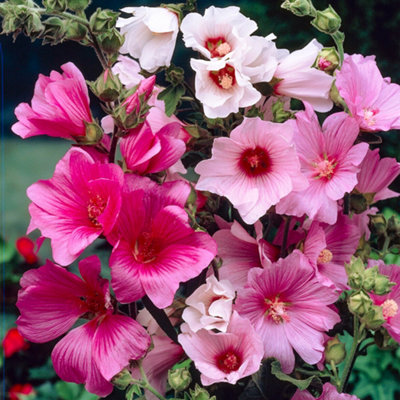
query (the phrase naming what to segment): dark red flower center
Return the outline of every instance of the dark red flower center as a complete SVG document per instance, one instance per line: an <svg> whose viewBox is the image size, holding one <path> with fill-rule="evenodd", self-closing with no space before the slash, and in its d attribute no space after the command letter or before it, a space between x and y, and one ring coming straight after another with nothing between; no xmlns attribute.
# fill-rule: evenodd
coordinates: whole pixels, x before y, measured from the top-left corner
<svg viewBox="0 0 400 400"><path fill-rule="evenodd" d="M152 234L148 232L142 232L136 241L134 246L133 253L135 260L141 263L149 263L155 260L157 256L161 249L161 244L159 239L152 236Z"/></svg>
<svg viewBox="0 0 400 400"><path fill-rule="evenodd" d="M219 369L225 373L230 373L230 372L238 370L241 364L241 357L235 352L231 350L228 351L218 356L217 361L217 365Z"/></svg>
<svg viewBox="0 0 400 400"><path fill-rule="evenodd" d="M224 37L220 36L219 37L206 39L205 46L210 53L211 53L211 57L222 57L229 53L232 49L230 45L226 40Z"/></svg>
<svg viewBox="0 0 400 400"><path fill-rule="evenodd" d="M107 311L106 308L104 296L103 294L93 290L93 291L88 292L85 296L81 296L80 299L83 304L82 305L90 314L94 314L96 315L105 313ZM91 315L87 317L90 319L94 316L92 315Z"/></svg>
<svg viewBox="0 0 400 400"><path fill-rule="evenodd" d="M107 202L98 195L96 195L91 197L88 203L87 207L88 217L93 226L97 227L101 227L101 225L98 220L98 218L103 212L107 204Z"/></svg>
<svg viewBox="0 0 400 400"><path fill-rule="evenodd" d="M263 174L270 170L271 163L269 157L265 151L265 150L259 147L254 148L256 149L247 149L242 155L239 162L239 165L244 172L249 176L255 176Z"/></svg>
<svg viewBox="0 0 400 400"><path fill-rule="evenodd" d="M210 77L217 86L222 89L227 90L234 86L236 84L235 73L235 68L229 64L225 64L227 65L223 68L217 71L210 71L209 74Z"/></svg>

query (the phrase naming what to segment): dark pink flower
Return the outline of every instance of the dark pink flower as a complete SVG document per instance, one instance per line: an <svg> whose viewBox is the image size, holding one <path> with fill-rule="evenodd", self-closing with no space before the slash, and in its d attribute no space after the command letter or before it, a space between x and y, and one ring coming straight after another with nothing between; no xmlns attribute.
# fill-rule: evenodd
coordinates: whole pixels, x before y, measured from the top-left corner
<svg viewBox="0 0 400 400"><path fill-rule="evenodd" d="M85 80L82 74L73 63L69 62L61 66L64 74L61 74L56 71L52 71L49 77L40 74L37 82L31 104L22 103L16 107L15 114L19 121L12 126L12 131L23 138L40 135L45 135L70 139L78 139L86 134L85 122L89 123L93 121L89 106L89 99L88 92Z"/></svg>
<svg viewBox="0 0 400 400"><path fill-rule="evenodd" d="M182 325L182 334L178 335L178 340L187 354L194 362L196 367L201 373L201 381L203 385L210 385L217 382L226 382L234 385L239 379L254 373L260 368L260 364L263 357L263 346L261 340L247 319L241 317L234 311L226 332L215 333L204 329L199 330L195 333L191 331L186 324Z"/></svg>
<svg viewBox="0 0 400 400"><path fill-rule="evenodd" d="M156 79L156 75L153 75L148 78L141 80L135 92L126 99L123 103L127 114L134 113L132 112L138 113L140 110L143 103L147 101L150 97L153 91Z"/></svg>
<svg viewBox="0 0 400 400"><path fill-rule="evenodd" d="M123 194L123 202L120 215L116 227L116 232L110 240L115 245L110 258L112 285L118 300L123 303L128 303L139 299L146 294L158 308L165 308L171 304L180 282L184 282L198 275L203 269L207 267L216 254L216 245L214 241L207 233L193 231L188 222L188 217L183 207L190 192L190 186L182 181L165 183L161 186L153 184L145 188L139 188Z"/></svg>
<svg viewBox="0 0 400 400"><path fill-rule="evenodd" d="M358 53L351 55L345 55L344 61L340 70L337 70L336 77L336 85L340 94L345 101L352 115L363 131L387 131L391 129L400 129L400 86L394 83L390 83L390 79L383 78L375 62L375 56L364 57Z"/></svg>
<svg viewBox="0 0 400 400"><path fill-rule="evenodd" d="M173 122L166 125L156 132L153 132L149 124L145 122L138 131L133 132L121 139L120 146L121 153L124 158L127 168L131 171L141 175L163 171L175 164L185 152L186 146L184 142L178 138L181 128L181 124Z"/></svg>
<svg viewBox="0 0 400 400"><path fill-rule="evenodd" d="M82 279L63 268L49 261L44 266L25 272L20 282L22 288L18 294L17 306L22 314L17 321L18 328L23 336L33 342L41 343L53 340L69 330L79 318L90 319L86 323L72 330L57 343L52 354L54 368L60 378L66 381L85 384L87 390L100 396L108 395L112 390L111 378L129 364L130 360L141 358L145 353L150 343L150 338L144 329L134 320L117 312L113 305L108 286L108 281L100 277L101 264L97 256L91 256L79 262L79 268Z"/></svg>
<svg viewBox="0 0 400 400"><path fill-rule="evenodd" d="M308 364L315 364L319 362L324 351L324 332L332 328L340 319L339 315L328 306L337 301L338 295L331 289L323 286L316 280L314 270L300 251L296 250L285 259L281 259L267 268L262 269L254 268L249 271L248 278L248 284L239 292L236 302L236 309L242 317L248 318L264 342L264 357L274 357L279 360L285 373L289 373L293 370L295 362L294 349Z"/></svg>
<svg viewBox="0 0 400 400"><path fill-rule="evenodd" d="M297 131L294 136L294 141L296 145L296 150L301 163L301 171L308 179L309 185L307 189L299 192L292 192L277 204L276 209L278 213L292 215L300 217L306 214L312 219L331 224L336 222L338 210L337 200L341 199L346 192L350 192L357 183L357 174L361 163L368 149L368 143L353 144L359 133L358 125L352 118L343 116L342 113L331 114L325 121L321 129L316 115L309 104L305 103L305 110L296 114Z"/></svg>
<svg viewBox="0 0 400 400"><path fill-rule="evenodd" d="M90 244L102 234L106 235L111 232L119 213L121 202L121 193L124 177L122 169L114 164L104 164L94 161L90 155L81 149L73 148L60 160L51 179L38 181L27 189L27 194L32 202L29 207L31 222L28 228L28 233L38 228L44 237L50 238L54 260L58 263L65 266L73 262L83 251Z"/></svg>

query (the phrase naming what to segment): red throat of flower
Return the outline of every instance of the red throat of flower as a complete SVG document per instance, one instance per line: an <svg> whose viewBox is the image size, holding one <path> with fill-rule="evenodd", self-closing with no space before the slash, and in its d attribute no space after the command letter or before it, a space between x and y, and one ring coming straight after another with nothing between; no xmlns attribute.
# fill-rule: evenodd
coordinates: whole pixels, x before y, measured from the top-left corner
<svg viewBox="0 0 400 400"><path fill-rule="evenodd" d="M156 259L161 247L160 240L153 237L151 233L145 232L140 234L134 245L133 254L136 261L145 264L150 263Z"/></svg>
<svg viewBox="0 0 400 400"><path fill-rule="evenodd" d="M210 77L217 86L222 89L227 90L233 87L236 83L235 72L235 68L229 64L225 64L227 65L223 68L217 71L210 71L209 74Z"/></svg>
<svg viewBox="0 0 400 400"><path fill-rule="evenodd" d="M210 53L212 58L217 57L222 57L229 53L232 49L230 45L223 36L218 37L206 39L205 46Z"/></svg>
<svg viewBox="0 0 400 400"><path fill-rule="evenodd" d="M85 295L80 297L80 301L82 302L82 307L88 311L89 315L86 316L90 319L95 316L100 315L106 313L107 309L105 299L103 294L98 292L99 291L92 290Z"/></svg>
<svg viewBox="0 0 400 400"><path fill-rule="evenodd" d="M330 180L334 175L337 164L336 160L330 158L325 154L319 159L314 161L312 165L314 168L314 173L313 175L315 179L321 179Z"/></svg>
<svg viewBox="0 0 400 400"><path fill-rule="evenodd" d="M278 295L270 299L265 297L264 301L266 308L265 315L273 320L277 324L290 321L290 317L287 312L287 310L289 303L281 301Z"/></svg>
<svg viewBox="0 0 400 400"><path fill-rule="evenodd" d="M102 196L96 195L91 197L87 206L88 217L93 226L97 227L101 227L101 225L98 220L98 218L103 212L106 207L107 204L105 200L100 197Z"/></svg>
<svg viewBox="0 0 400 400"><path fill-rule="evenodd" d="M217 357L217 367L222 371L227 374L233 371L234 371L238 370L241 364L241 357L234 351L232 349L221 354Z"/></svg>
<svg viewBox="0 0 400 400"><path fill-rule="evenodd" d="M254 149L249 149L245 150L241 157L239 161L239 167L249 176L257 176L269 172L271 164L269 157L265 150L261 149L259 146Z"/></svg>

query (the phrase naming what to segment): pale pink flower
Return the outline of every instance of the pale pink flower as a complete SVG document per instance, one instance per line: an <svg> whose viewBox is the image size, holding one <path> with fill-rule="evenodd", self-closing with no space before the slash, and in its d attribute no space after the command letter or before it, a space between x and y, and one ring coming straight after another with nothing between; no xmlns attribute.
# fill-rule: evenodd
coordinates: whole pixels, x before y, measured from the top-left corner
<svg viewBox="0 0 400 400"><path fill-rule="evenodd" d="M165 395L167 384L168 370L173 367L176 363L180 361L184 354L184 352L181 346L171 341L171 339L166 336L160 336L152 335L152 342L154 346L152 350L148 352L142 361L142 366L151 386L153 386L157 391L163 395ZM141 374L139 368L132 368L132 378L140 380L141 378ZM155 400L159 399L149 391L145 391L146 400Z"/></svg>
<svg viewBox="0 0 400 400"><path fill-rule="evenodd" d="M203 385L210 385L217 382L226 382L234 385L239 379L254 373L260 368L260 364L263 357L263 346L261 340L247 319L242 318L235 312L233 312L230 323L227 329L226 333L221 332L217 333L203 329L195 333L191 331L185 323L181 327L182 333L177 337L185 352L194 362L196 367L201 373L201 381Z"/></svg>
<svg viewBox="0 0 400 400"><path fill-rule="evenodd" d="M45 135L70 139L74 139L78 141L85 136L86 132L85 123L91 123L93 120L89 106L89 99L88 92L85 80L79 69L73 63L69 62L61 66L62 74L52 70L49 77L40 74L35 86L34 95L31 102L31 106L26 103L19 104L15 110L15 115L19 121L12 126L12 131L23 138L40 135Z"/></svg>
<svg viewBox="0 0 400 400"><path fill-rule="evenodd" d="M119 55L117 62L113 65L112 70L113 74L118 75L121 82L127 89L131 89L140 83L140 82L146 78L140 74L141 68L138 62L126 56Z"/></svg>
<svg viewBox="0 0 400 400"><path fill-rule="evenodd" d="M300 50L295 51L289 54L281 51L282 56L280 60L274 76L278 81L274 86L274 93L277 95L283 95L309 102L316 111L323 112L329 111L332 107L333 103L329 96L332 83L334 78L331 76L313 67L313 65L322 47L314 38L307 46Z"/></svg>
<svg viewBox="0 0 400 400"><path fill-rule="evenodd" d="M113 288L118 300L123 303L127 303L138 300L146 294L158 308L165 308L171 304L180 282L184 282L198 275L203 269L207 267L216 254L216 245L214 241L207 233L193 231L188 222L188 217L183 207L190 192L190 186L182 181L165 183L161 186L150 186L146 189L140 188L124 193L121 211L116 227L116 233L111 240L114 246L110 259L110 263Z"/></svg>
<svg viewBox="0 0 400 400"><path fill-rule="evenodd" d="M328 382L323 385L323 391L321 395L317 399L309 392L305 390L303 391L297 390L291 400L360 400L354 395L343 393L338 393L336 387Z"/></svg>
<svg viewBox="0 0 400 400"><path fill-rule="evenodd" d="M106 235L111 232L117 219L121 204L121 192L124 180L123 170L115 164L104 164L97 162L86 152L78 148L72 148L57 164L53 177L48 180L41 180L30 186L27 190L27 194L32 202L28 208L32 218L27 233L39 228L43 237L50 238L54 259L57 263L65 266L73 262L83 251L89 245L102 234Z"/></svg>
<svg viewBox="0 0 400 400"><path fill-rule="evenodd" d="M400 315L399 311L400 301L400 266L393 264L387 265L381 260L368 260L368 267L378 266L380 273L387 276L390 282L394 282L396 284L391 289L390 293L385 295L376 295L371 293L370 296L374 304L382 307L382 313L385 320L383 326L393 338L398 342L400 342Z"/></svg>
<svg viewBox="0 0 400 400"><path fill-rule="evenodd" d="M230 138L222 137L214 140L211 159L200 162L195 169L200 176L196 189L209 191L228 198L237 209L246 223L252 224L265 214L268 209L293 190L303 190L307 185L307 181L300 171L300 164L291 141L293 131L291 121L281 124L264 121L258 118L245 118L243 122L231 132Z"/></svg>
<svg viewBox="0 0 400 400"><path fill-rule="evenodd" d="M262 225L260 221L255 222L255 228L257 236L255 239L235 220L231 225L224 229L219 230L213 235L218 247L217 255L222 258L222 266L218 271L220 279L228 280L237 291L247 283L247 274L250 269L256 267L263 268L262 262L273 261L277 261L279 254L279 249L263 239Z"/></svg>
<svg viewBox="0 0 400 400"><path fill-rule="evenodd" d="M139 131L135 131L121 139L120 144L121 153L125 161L126 167L131 171L142 175L159 172L165 170L175 164L186 151L186 146L184 142L178 138L181 128L181 124L173 122L163 126L158 132L153 132L147 120L141 127Z"/></svg>
<svg viewBox="0 0 400 400"><path fill-rule="evenodd" d="M150 343L150 338L144 329L133 319L121 314L115 309L110 295L108 281L100 277L101 264L97 256L92 256L80 261L79 268L82 279L63 268L49 261L44 266L25 272L20 282L22 288L19 292L17 304L21 314L17 321L18 328L23 336L33 342L42 343L52 340L68 331L79 318L90 319L86 323L72 330L58 342L52 353L52 359L55 371L65 381L85 384L87 390L100 396L105 396L112 392L113 386L110 382L113 376L129 365L130 360L139 359L144 355Z"/></svg>
<svg viewBox="0 0 400 400"><path fill-rule="evenodd" d="M185 45L199 52L208 59L223 57L243 46L243 39L248 38L257 28L257 24L240 13L240 8L233 6L222 8L211 6L205 10L204 17L197 13L190 13L186 15L181 24L180 28L183 34L183 38Z"/></svg>
<svg viewBox="0 0 400 400"><path fill-rule="evenodd" d="M235 297L235 292L229 281L225 280L218 281L213 275L206 279L206 283L198 287L185 301L187 306L183 311L182 318L194 333L201 329L205 329L209 330L216 329L225 333L230 320L232 312L232 304Z"/></svg>
<svg viewBox="0 0 400 400"><path fill-rule="evenodd" d="M358 182L355 188L358 192L367 194L374 194L373 198L373 202L399 196L399 193L393 191L387 188L400 173L400 163L397 162L395 158L390 158L388 157L380 159L379 154L379 149L375 149L373 150L368 150L367 154L360 166L360 171L357 176Z"/></svg>
<svg viewBox="0 0 400 400"><path fill-rule="evenodd" d="M341 69L336 71L336 85L340 94L345 101L352 115L356 120L362 130L374 132L377 131L387 131L391 129L400 129L400 86L394 83L390 83L390 79L383 78L375 62L375 56L364 57L358 53L351 55L345 55L344 61Z"/></svg>
<svg viewBox="0 0 400 400"><path fill-rule="evenodd" d="M264 357L276 357L280 362L285 373L289 373L293 370L295 362L294 349L303 360L310 364L315 364L319 362L324 351L324 332L332 328L340 319L339 315L328 306L337 301L338 295L332 290L323 286L316 280L314 270L300 251L296 250L285 259L281 259L267 268L262 269L254 268L249 271L248 278L248 285L238 293L238 297L235 304L240 315L249 319L255 330L262 338L264 346Z"/></svg>
<svg viewBox="0 0 400 400"><path fill-rule="evenodd" d="M279 214L294 215L300 217L306 214L312 219L331 224L336 222L338 211L337 200L341 199L346 192L350 192L357 183L357 174L361 163L368 149L368 143L353 144L359 133L358 125L351 117L345 118L336 114L330 115L325 121L321 129L316 115L309 104L305 103L306 110L296 114L297 129L294 138L297 153L300 159L302 172L308 179L309 185L306 190L299 192L292 192L277 204L276 209Z"/></svg>
<svg viewBox="0 0 400 400"><path fill-rule="evenodd" d="M209 118L224 118L233 112L238 112L240 107L246 107L254 105L261 98L261 94L252 85L249 77L245 76L240 70L240 59L212 59L212 61L193 59L190 62L192 69L196 71L195 84L196 97L202 102L205 115Z"/></svg>
<svg viewBox="0 0 400 400"><path fill-rule="evenodd" d="M126 7L121 9L121 11L134 15L126 19L120 17L117 21L117 26L125 37L125 41L120 50L121 54L128 54L134 58L139 59L140 64L143 69L149 72L154 72L160 67L170 65L171 60L175 47L176 38L179 30L178 23L178 15L164 7Z"/></svg>
<svg viewBox="0 0 400 400"><path fill-rule="evenodd" d="M320 224L314 220L311 226L304 241L304 246L303 251L304 253L316 270L317 279L324 285L332 287L340 290L347 290L347 275L345 269L344 264L350 262L352 256L355 252L358 246L361 235L359 228L348 216L339 213L337 221L334 225Z"/></svg>

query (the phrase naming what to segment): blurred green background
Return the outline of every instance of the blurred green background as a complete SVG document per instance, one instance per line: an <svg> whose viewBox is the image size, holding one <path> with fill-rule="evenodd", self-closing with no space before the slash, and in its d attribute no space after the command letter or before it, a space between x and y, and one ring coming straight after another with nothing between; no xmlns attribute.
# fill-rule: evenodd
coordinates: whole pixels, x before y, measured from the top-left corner
<svg viewBox="0 0 400 400"><path fill-rule="evenodd" d="M25 194L26 188L37 180L51 178L56 163L69 148L70 142L48 138L35 138L23 140L12 134L10 127L15 122L14 109L21 102L30 102L35 82L39 73L48 75L51 70L57 69L65 62L72 61L80 68L87 80L94 80L102 71L92 50L69 42L56 46L42 46L40 41L32 43L27 37L19 36L14 44L11 37L0 36L4 62L4 115L4 137L2 143L4 154L2 177L3 182L2 229L9 244L25 233L29 220L28 206L29 202ZM390 76L393 82L400 84L400 3L396 0L314 0L316 9L323 9L330 3L342 18L342 29L346 35L344 46L347 53L360 53L364 55L376 55L377 62L383 76ZM240 6L243 14L255 20L259 27L257 35L266 35L272 32L277 36L276 44L280 48L287 48L292 51L302 47L315 37L323 44L329 46L334 45L329 37L318 32L310 26L308 18L299 18L280 8L281 0L264 1L198 1L199 13L211 5L222 7L230 5ZM361 399L386 400L400 400L400 352L369 349L370 357L362 357L357 361L354 374L351 382L356 393ZM381 155L400 158L399 132L382 133L383 141ZM117 9L126 6L150 5L155 6L161 3L156 1L112 1L100 0L93 2L88 11L92 12L98 7ZM79 398L77 389L61 387L60 393L47 385L43 390L43 399L53 399L74 400ZM190 77L189 58L195 54L184 46L179 35L173 63L184 67ZM9 368L24 364L23 356L9 361ZM16 379L27 379L26 370L12 371ZM399 210L399 199L386 203L394 209ZM2 332L14 322L3 320ZM51 371L44 365L41 376L46 377ZM8 300L10 308L15 300L16 292ZM400 191L400 184L398 180L393 186L394 190ZM99 110L94 108L94 114L101 118ZM51 255L47 246L42 254ZM41 346L37 351L45 352Z"/></svg>

